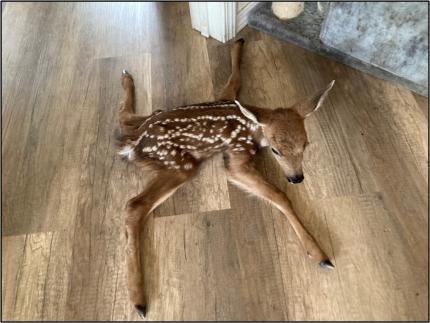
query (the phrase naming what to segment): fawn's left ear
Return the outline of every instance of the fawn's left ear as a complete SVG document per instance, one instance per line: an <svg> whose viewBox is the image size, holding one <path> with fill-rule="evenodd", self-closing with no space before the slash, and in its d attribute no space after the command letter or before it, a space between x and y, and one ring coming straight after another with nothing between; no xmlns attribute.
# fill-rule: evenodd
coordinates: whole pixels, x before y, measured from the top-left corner
<svg viewBox="0 0 430 323"><path fill-rule="evenodd" d="M304 118L305 118L315 111L321 106L328 94L328 93L332 88L335 82L335 80L333 80L333 81L329 83L327 87L325 89L321 90L310 98L303 101L299 102L292 106L292 108Z"/></svg>

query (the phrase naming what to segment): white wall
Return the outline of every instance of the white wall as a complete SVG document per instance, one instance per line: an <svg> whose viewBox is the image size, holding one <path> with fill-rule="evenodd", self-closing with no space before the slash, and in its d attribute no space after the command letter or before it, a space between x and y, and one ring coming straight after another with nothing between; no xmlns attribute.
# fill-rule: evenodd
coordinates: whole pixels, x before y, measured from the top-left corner
<svg viewBox="0 0 430 323"><path fill-rule="evenodd" d="M235 37L235 36L240 30L246 26L247 22L247 17L250 11L258 2L189 2L190 13L192 22L192 27L206 37L211 37L220 41L225 42Z"/></svg>

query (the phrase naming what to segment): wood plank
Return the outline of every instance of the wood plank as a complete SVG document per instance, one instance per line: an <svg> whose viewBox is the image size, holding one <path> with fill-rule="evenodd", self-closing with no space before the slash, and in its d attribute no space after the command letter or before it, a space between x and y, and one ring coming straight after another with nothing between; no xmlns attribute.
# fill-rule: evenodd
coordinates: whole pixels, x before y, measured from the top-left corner
<svg viewBox="0 0 430 323"><path fill-rule="evenodd" d="M75 188L79 178L79 167L78 162L83 151L82 143L90 124L92 109L92 104L85 95L90 74L89 63L84 61L78 66L65 66L58 70L47 61L35 66L26 65L18 66L14 69L9 66L5 68L5 76L3 86L5 97L2 105L4 125L2 133L2 154L9 157L4 159L2 178L3 197L2 210L4 222L3 235L20 234L45 231L68 227L73 219L68 213L76 203L76 191L67 191L62 188Z"/></svg>
<svg viewBox="0 0 430 323"><path fill-rule="evenodd" d="M154 222L154 251L150 252L152 259L147 261L145 268L150 268L148 281L150 288L149 320L156 320L282 320L286 320L282 283L276 256L276 247L272 235L273 227L266 228L264 219L259 213L258 201L250 200L248 206L239 210L218 211L174 217L156 218ZM233 194L244 194L236 190ZM254 263L258 258L258 264Z"/></svg>
<svg viewBox="0 0 430 323"><path fill-rule="evenodd" d="M407 242L408 238L395 217L388 211L382 196L378 194L344 198L338 198L331 200L320 201L319 206L320 214L324 214L330 229L330 235L332 240L338 273L340 277L343 300L343 310L348 319L356 320L426 320L428 316L427 302L428 298L428 279L427 275L428 265L416 262L416 253L411 253ZM425 252L420 252L421 257L426 258Z"/></svg>
<svg viewBox="0 0 430 323"><path fill-rule="evenodd" d="M3 288L2 299L2 320L64 320L67 290L69 285L70 247L67 230L64 231L52 232L23 235L2 238L2 274L2 284Z"/></svg>
<svg viewBox="0 0 430 323"><path fill-rule="evenodd" d="M68 3L51 3L47 2L17 3L11 2L4 17L3 44L2 63L13 65L27 61L36 60L42 61L48 59L54 65L58 63L77 64L82 60L129 55L147 51L151 44L142 40L150 40L151 29L148 25L150 15L163 9L155 3L92 3L84 2L72 4ZM19 50L25 48L25 51Z"/></svg>

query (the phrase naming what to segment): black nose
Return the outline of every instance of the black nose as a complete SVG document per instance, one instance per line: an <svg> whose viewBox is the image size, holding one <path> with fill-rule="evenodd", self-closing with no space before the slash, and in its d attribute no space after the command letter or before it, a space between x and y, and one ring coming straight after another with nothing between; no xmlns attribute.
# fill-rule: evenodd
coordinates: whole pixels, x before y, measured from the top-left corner
<svg viewBox="0 0 430 323"><path fill-rule="evenodd" d="M287 177L288 181L289 182L294 184L301 183L303 181L304 177L304 175L302 174L298 175L297 175L293 177Z"/></svg>

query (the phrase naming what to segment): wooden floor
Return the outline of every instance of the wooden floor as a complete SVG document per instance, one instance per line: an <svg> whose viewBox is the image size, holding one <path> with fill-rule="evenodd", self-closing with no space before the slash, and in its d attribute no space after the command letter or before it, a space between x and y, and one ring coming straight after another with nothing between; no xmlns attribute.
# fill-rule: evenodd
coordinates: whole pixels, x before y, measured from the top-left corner
<svg viewBox="0 0 430 323"><path fill-rule="evenodd" d="M220 156L206 164L198 177L183 187L157 210L145 229L144 249L146 256L144 265L149 303L148 320L428 320L428 156L427 100L400 86L381 80L247 28L240 33L245 39L241 101L271 108L288 106L300 97L310 94L335 78L336 83L323 108L307 119L306 126L311 144L305 154L304 169L306 179L302 185L288 186L279 168L265 150L258 160L259 167L270 181L285 189L300 217L336 264L335 271L324 271L307 259L290 226L276 209L227 183ZM112 135L121 98L120 73L124 67L134 74L138 92L138 111L142 113L215 98L229 75L229 49L231 45L204 38L191 29L187 3L8 3L2 12L2 143L2 320L138 320L128 300L124 260L123 211L126 200L139 192L145 184L145 174L116 156Z"/></svg>

